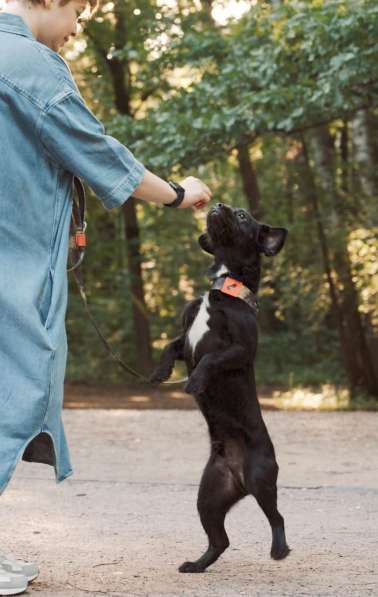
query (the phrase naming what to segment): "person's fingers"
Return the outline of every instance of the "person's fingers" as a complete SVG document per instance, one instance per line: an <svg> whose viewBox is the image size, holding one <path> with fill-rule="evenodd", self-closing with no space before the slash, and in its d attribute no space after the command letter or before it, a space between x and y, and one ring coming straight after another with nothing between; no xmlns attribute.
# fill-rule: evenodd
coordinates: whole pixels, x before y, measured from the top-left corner
<svg viewBox="0 0 378 597"><path fill-rule="evenodd" d="M193 205L196 209L200 209L206 206L207 204L207 202L205 200L201 199L194 203Z"/></svg>
<svg viewBox="0 0 378 597"><path fill-rule="evenodd" d="M200 185L203 193L206 193L211 195L211 191L209 187L202 181L199 179L195 179Z"/></svg>
<svg viewBox="0 0 378 597"><path fill-rule="evenodd" d="M187 202L184 201L184 205L181 207L194 207L198 209L205 207L210 201L212 197L212 193L209 187L202 181L198 178L190 176L185 179L181 184L186 189L188 198Z"/></svg>
<svg viewBox="0 0 378 597"><path fill-rule="evenodd" d="M201 179L193 177L193 181L194 180L201 185L203 191L210 194L211 196L211 191L210 189Z"/></svg>
<svg viewBox="0 0 378 597"><path fill-rule="evenodd" d="M202 201L206 203L206 204L210 202L211 198L211 196L210 194L206 192L207 193L203 193L201 198L200 201Z"/></svg>

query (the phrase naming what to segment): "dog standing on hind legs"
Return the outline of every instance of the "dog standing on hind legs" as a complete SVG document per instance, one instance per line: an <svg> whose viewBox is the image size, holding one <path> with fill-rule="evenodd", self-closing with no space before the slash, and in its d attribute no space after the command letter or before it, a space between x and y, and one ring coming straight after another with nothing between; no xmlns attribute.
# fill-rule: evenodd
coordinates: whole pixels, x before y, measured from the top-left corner
<svg viewBox="0 0 378 597"><path fill-rule="evenodd" d="M261 255L274 256L281 250L287 235L287 229L276 228L259 223L245 210L218 203L207 214L207 231L199 237L200 247L214 257L214 263L209 269L212 287L204 296L189 303L183 313L183 333L164 349L158 366L150 378L152 382L162 382L170 377L176 360L185 360L189 378L185 390L193 395L208 424L211 446L210 455L201 479L197 502L200 519L209 541L208 550L198 560L182 563L179 572L202 572L218 558L230 544L224 526L226 514L238 501L248 495L254 496L268 519L272 532L271 556L275 559L283 559L289 554L284 527L284 520L277 508L277 483L278 467L273 446L263 419L257 398L253 364L257 348L256 299L260 277Z"/></svg>

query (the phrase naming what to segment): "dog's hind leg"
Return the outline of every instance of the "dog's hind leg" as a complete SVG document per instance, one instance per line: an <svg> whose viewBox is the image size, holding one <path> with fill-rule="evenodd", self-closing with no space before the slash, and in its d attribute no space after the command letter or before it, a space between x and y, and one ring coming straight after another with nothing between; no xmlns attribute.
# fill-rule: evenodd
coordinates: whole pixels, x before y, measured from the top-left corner
<svg viewBox="0 0 378 597"><path fill-rule="evenodd" d="M277 508L277 489L276 482L278 467L274 461L274 467L253 467L252 474L247 476L247 487L254 496L267 518L271 526L272 534L271 557L277 560L283 559L289 554L290 550L286 542L284 523L284 519ZM258 474L255 473L258 469Z"/></svg>
<svg viewBox="0 0 378 597"><path fill-rule="evenodd" d="M229 540L224 527L224 522L226 514L233 505L246 495L236 481L224 458L218 455L211 457L204 470L198 494L198 501L197 505L202 525L208 537L209 543L208 549L198 560L191 562L185 562L180 567L178 571L188 573L196 573L203 572L210 565L216 561L229 545Z"/></svg>

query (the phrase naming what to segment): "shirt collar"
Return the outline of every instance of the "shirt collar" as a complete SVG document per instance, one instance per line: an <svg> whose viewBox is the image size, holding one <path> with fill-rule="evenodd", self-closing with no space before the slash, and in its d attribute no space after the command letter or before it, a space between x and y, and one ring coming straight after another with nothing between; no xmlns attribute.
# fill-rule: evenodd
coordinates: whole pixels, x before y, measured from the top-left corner
<svg viewBox="0 0 378 597"><path fill-rule="evenodd" d="M0 31L3 31L27 37L33 39L35 39L31 31L27 26L25 22L20 16L5 12L0 12Z"/></svg>

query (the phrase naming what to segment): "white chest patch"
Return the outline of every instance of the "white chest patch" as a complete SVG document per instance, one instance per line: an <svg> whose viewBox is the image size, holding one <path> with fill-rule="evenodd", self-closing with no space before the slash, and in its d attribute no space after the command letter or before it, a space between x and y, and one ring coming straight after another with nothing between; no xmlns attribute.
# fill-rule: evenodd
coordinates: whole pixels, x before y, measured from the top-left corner
<svg viewBox="0 0 378 597"><path fill-rule="evenodd" d="M214 277L219 277L224 274L228 273L228 268L223 264L222 263L216 273L215 271Z"/></svg>
<svg viewBox="0 0 378 597"><path fill-rule="evenodd" d="M189 344L192 350L193 355L198 343L209 329L208 325L209 316L208 312L209 302L209 293L207 292L204 296L199 310L195 319L190 329L188 334L188 338Z"/></svg>

